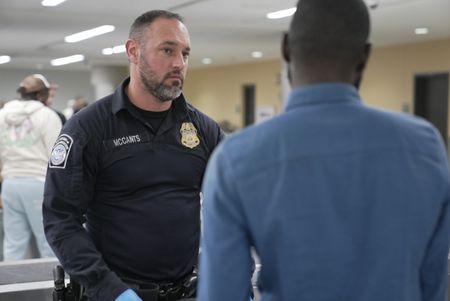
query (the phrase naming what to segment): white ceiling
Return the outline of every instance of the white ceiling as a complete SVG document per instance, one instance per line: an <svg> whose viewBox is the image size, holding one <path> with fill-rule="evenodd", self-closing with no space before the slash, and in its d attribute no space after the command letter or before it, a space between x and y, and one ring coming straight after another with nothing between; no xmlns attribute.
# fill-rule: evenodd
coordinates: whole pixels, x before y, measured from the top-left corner
<svg viewBox="0 0 450 301"><path fill-rule="evenodd" d="M256 60L250 56L252 51L262 51L265 58L279 58L281 33L288 28L289 18L274 20L265 19L265 15L269 12L295 6L297 0L130 0L126 1L110 0L68 0L57 7L41 7L41 0L0 0L0 55L11 55L12 61L8 64L0 65L0 68L59 69L88 68L93 65L128 65L125 53L108 56L101 55L102 48L123 44L127 38L129 26L136 17L147 10L156 9L166 9L181 13L190 32L192 48L190 63L190 67L200 67L202 58L210 57L215 65ZM450 0L379 0L378 8L372 10L372 41L375 47L443 38L450 38ZM106 24L114 25L117 30L102 36L76 43L66 44L63 39L67 35ZM50 60L74 54L82 54L86 56L86 62L57 67L50 67ZM415 27L428 27L430 31L429 35L419 36L414 34ZM335 0L336 5L345 0Z"/></svg>

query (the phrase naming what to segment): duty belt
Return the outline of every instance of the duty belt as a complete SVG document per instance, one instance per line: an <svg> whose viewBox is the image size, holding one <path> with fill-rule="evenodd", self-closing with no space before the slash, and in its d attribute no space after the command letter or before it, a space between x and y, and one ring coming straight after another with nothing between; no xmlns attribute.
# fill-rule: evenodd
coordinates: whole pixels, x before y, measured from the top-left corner
<svg viewBox="0 0 450 301"><path fill-rule="evenodd" d="M194 270L193 272L183 278L179 281L170 283L166 282L160 283L155 282L141 283L130 283L129 281L125 281L141 298L144 301L175 301L184 298L194 298L196 294L197 280L197 272ZM88 300L83 287L71 279L66 288L64 282L65 274L63 268L59 265L55 267L53 272L55 287L52 293L53 297L53 301L84 301Z"/></svg>
<svg viewBox="0 0 450 301"><path fill-rule="evenodd" d="M190 298L195 297L196 292L197 280L197 274L194 272L183 278L180 281L167 283L168 282L159 283L155 282L151 282L140 284L125 282L145 301L175 301L184 298Z"/></svg>

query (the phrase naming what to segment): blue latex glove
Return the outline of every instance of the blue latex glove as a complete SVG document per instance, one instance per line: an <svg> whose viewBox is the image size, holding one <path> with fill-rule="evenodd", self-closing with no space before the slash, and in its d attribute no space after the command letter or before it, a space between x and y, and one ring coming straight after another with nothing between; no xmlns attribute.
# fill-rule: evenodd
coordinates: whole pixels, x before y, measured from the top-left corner
<svg viewBox="0 0 450 301"><path fill-rule="evenodd" d="M132 289L128 289L125 291L116 298L115 301L143 301Z"/></svg>

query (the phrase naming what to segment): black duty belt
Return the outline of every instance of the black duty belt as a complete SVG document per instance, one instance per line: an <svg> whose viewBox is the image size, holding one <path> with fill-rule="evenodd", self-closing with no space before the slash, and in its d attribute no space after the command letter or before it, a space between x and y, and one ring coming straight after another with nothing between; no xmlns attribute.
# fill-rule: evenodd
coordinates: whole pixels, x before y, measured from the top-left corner
<svg viewBox="0 0 450 301"><path fill-rule="evenodd" d="M180 281L167 283L168 282L156 283L158 282L138 283L140 284L126 282L140 297L144 301L174 301L179 300L185 298L194 298L196 294L197 278L197 273L194 272L183 278Z"/></svg>
<svg viewBox="0 0 450 301"><path fill-rule="evenodd" d="M193 272L186 276L179 281L170 283L166 282L160 283L155 282L141 283L135 283L128 281L124 281L132 290L133 288L143 301L176 301L182 299L195 298L198 277L195 269ZM65 286L64 281L64 271L62 267L58 265L53 272L55 287L53 294L53 301L84 301L88 300L83 288L76 282L70 279L70 283ZM192 301L196 299L188 299Z"/></svg>

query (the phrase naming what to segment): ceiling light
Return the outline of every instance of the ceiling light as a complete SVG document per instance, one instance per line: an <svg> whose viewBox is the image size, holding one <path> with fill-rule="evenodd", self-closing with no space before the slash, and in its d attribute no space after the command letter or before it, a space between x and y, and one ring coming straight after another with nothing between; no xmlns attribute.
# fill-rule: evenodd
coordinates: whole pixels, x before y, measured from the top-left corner
<svg viewBox="0 0 450 301"><path fill-rule="evenodd" d="M70 43L72 43L87 39L113 31L115 30L115 27L111 25L105 25L77 33L67 36L64 38L65 42Z"/></svg>
<svg viewBox="0 0 450 301"><path fill-rule="evenodd" d="M416 35L423 35L428 34L429 31L428 28L416 28L414 31Z"/></svg>
<svg viewBox="0 0 450 301"><path fill-rule="evenodd" d="M105 55L112 55L113 53L113 48L105 48L103 49L102 50L102 54Z"/></svg>
<svg viewBox="0 0 450 301"><path fill-rule="evenodd" d="M263 53L259 51L255 51L251 53L252 57L255 58L261 58L263 57Z"/></svg>
<svg viewBox="0 0 450 301"><path fill-rule="evenodd" d="M113 49L113 53L121 53L126 52L126 48L125 45L117 45L119 46L114 46Z"/></svg>
<svg viewBox="0 0 450 301"><path fill-rule="evenodd" d="M11 57L6 55L2 55L4 56L0 56L0 64L4 64L9 62L11 61Z"/></svg>
<svg viewBox="0 0 450 301"><path fill-rule="evenodd" d="M291 8L272 12L267 14L266 17L269 19L278 19L287 17L291 16L295 13L296 9L296 7Z"/></svg>
<svg viewBox="0 0 450 301"><path fill-rule="evenodd" d="M206 64L211 64L212 63L212 59L210 58L203 58L202 61L202 63L208 65Z"/></svg>
<svg viewBox="0 0 450 301"><path fill-rule="evenodd" d="M109 48L105 48L102 50L102 54L106 55L110 55L120 53L126 52L126 50L125 45L120 45Z"/></svg>
<svg viewBox="0 0 450 301"><path fill-rule="evenodd" d="M84 60L84 56L79 54L78 55L74 55L66 57L55 59L51 60L51 65L54 66L59 66L68 64L82 61Z"/></svg>
<svg viewBox="0 0 450 301"><path fill-rule="evenodd" d="M43 0L41 3L42 6L51 7L56 6L66 1L67 0Z"/></svg>

